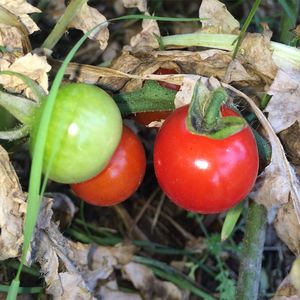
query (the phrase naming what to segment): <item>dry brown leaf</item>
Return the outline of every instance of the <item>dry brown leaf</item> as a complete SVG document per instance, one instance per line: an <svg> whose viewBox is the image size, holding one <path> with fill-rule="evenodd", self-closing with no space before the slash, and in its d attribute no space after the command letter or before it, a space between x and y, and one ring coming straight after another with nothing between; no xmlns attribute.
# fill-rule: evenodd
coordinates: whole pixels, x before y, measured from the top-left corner
<svg viewBox="0 0 300 300"><path fill-rule="evenodd" d="M141 293L144 299L148 300L157 300L161 299L168 300L183 300L183 293L172 283L159 280L155 277L151 269L146 266L137 263L131 262L122 267L124 274L133 284Z"/></svg>
<svg viewBox="0 0 300 300"><path fill-rule="evenodd" d="M10 163L8 155L4 149L0 145L0 260L17 257L20 253L23 240L23 218L26 207L26 198L22 191L16 174Z"/></svg>
<svg viewBox="0 0 300 300"><path fill-rule="evenodd" d="M75 17L69 26L69 27L73 27L82 31L85 33L89 30L93 28L97 25L106 21L106 18L96 9L89 6L85 3L82 7L78 14ZM108 41L109 36L109 32L107 28L100 28L102 29L97 29L92 32L89 36L90 39L98 41L102 50L106 48Z"/></svg>
<svg viewBox="0 0 300 300"><path fill-rule="evenodd" d="M124 7L129 8L133 8L137 7L138 8L140 12L146 12L147 8L147 0L122 0Z"/></svg>
<svg viewBox="0 0 300 300"><path fill-rule="evenodd" d="M292 284L296 287L299 297L300 295L300 255L293 263L290 274L290 276Z"/></svg>
<svg viewBox="0 0 300 300"><path fill-rule="evenodd" d="M139 294L133 293L127 293L119 291L116 289L112 289L108 287L104 286L103 286L97 296L99 296L99 299L108 300L117 300L115 299L122 300L142 300L141 296Z"/></svg>
<svg viewBox="0 0 300 300"><path fill-rule="evenodd" d="M274 222L274 226L279 237L288 246L291 251L297 255L300 255L300 236L299 234L300 230L300 226L297 219L293 205L290 200L288 203L282 206L278 209L276 218Z"/></svg>
<svg viewBox="0 0 300 300"><path fill-rule="evenodd" d="M28 54L15 60L9 67L3 66L1 63L0 66L1 71L4 70L8 70L17 72L27 76L36 81L44 90L46 93L48 90L48 77L47 73L50 71L51 67L47 62L46 57L34 54L28 53ZM15 76L4 75L0 75L0 82L6 90L20 93L25 90L25 95L29 98L34 98L30 88L21 80Z"/></svg>
<svg viewBox="0 0 300 300"><path fill-rule="evenodd" d="M272 97L268 105L265 110L269 113L268 118L273 127L276 132L279 132L289 127L296 121L300 122L300 84L299 86L300 78L300 72L293 70L279 70L268 92Z"/></svg>
<svg viewBox="0 0 300 300"><path fill-rule="evenodd" d="M72 242L63 236L59 230L58 225L51 221L53 213L52 210L53 200L48 198L44 198L37 225L37 227L32 247L35 261L39 262L42 274L44 274L47 285L47 293L51 294L55 299L94 299L91 292L98 286L100 280L106 280L114 271L117 266L131 262L135 247L131 245L117 245L114 247L95 246Z"/></svg>
<svg viewBox="0 0 300 300"><path fill-rule="evenodd" d="M272 52L270 46L270 39L269 35L260 34L256 33L250 33L252 34L247 34L243 41L239 51L238 58L242 64L242 65L250 67L254 73L261 77L266 82L270 85L276 75L277 71L277 67L273 60L272 56Z"/></svg>
<svg viewBox="0 0 300 300"><path fill-rule="evenodd" d="M300 295L298 294L297 296L297 290L291 281L291 278L289 274L281 283L278 288L275 295L271 300L300 300Z"/></svg>
<svg viewBox="0 0 300 300"><path fill-rule="evenodd" d="M154 49L158 49L159 48L159 44L155 36L155 35L160 36L160 32L159 27L156 20L146 19L145 18L142 22L142 30L136 35L131 38L130 43L130 47L126 46L124 48L125 50L129 50L133 52L133 53L138 52L148 52ZM147 12L146 15L150 15Z"/></svg>
<svg viewBox="0 0 300 300"><path fill-rule="evenodd" d="M240 25L238 21L231 15L224 4L217 0L203 0L200 7L199 12L199 18L207 18L207 20L201 20L202 26L201 31L212 33L237 33L239 29Z"/></svg>
<svg viewBox="0 0 300 300"><path fill-rule="evenodd" d="M28 31L30 34L40 29L38 27L35 23L28 15L28 14L33 13L40 13L41 11L37 8L28 3L26 0L0 0L0 5L4 7L12 13L17 16L26 27Z"/></svg>

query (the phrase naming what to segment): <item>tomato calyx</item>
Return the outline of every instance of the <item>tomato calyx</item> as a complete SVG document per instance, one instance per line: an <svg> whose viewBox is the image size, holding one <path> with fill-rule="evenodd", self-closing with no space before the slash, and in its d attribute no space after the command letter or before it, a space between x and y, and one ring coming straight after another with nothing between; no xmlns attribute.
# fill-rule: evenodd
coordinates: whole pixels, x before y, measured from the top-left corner
<svg viewBox="0 0 300 300"><path fill-rule="evenodd" d="M195 134L208 136L208 137L216 139L223 139L228 137L241 131L247 124L243 118L238 116L229 116L223 117L221 113L221 109L226 103L228 99L228 95L224 88L218 88L212 91L211 91L199 80L195 86L195 87L186 122L187 127L189 131Z"/></svg>

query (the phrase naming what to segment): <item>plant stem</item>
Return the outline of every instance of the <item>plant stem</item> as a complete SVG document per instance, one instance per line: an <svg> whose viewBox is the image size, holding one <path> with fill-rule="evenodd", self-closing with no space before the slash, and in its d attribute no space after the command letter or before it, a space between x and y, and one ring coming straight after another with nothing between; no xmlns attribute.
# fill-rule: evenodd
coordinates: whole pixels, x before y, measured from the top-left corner
<svg viewBox="0 0 300 300"><path fill-rule="evenodd" d="M252 7L250 12L243 26L239 35L238 40L235 47L234 52L232 56L232 59L235 59L241 44L245 36L246 32L247 29L251 22L253 17L254 17L255 13L261 2L261 0L256 0Z"/></svg>
<svg viewBox="0 0 300 300"><path fill-rule="evenodd" d="M233 34L216 34L202 33L196 32L196 33L177 35L173 35L162 37L162 39L164 46L178 46L187 47L196 46L212 48L220 49L224 50L233 51L234 47L234 43L238 36ZM270 45L273 52L273 58L275 62L278 66L284 66L288 62L292 64L295 68L299 69L300 61L300 49L275 42L271 42Z"/></svg>
<svg viewBox="0 0 300 300"><path fill-rule="evenodd" d="M223 88L219 88L214 91L210 102L204 116L203 122L203 126L207 131L211 131L215 129L221 116L220 111L221 105L227 102L228 96L226 92Z"/></svg>
<svg viewBox="0 0 300 300"><path fill-rule="evenodd" d="M236 300L256 300L258 296L258 291L260 279L261 266L262 260L263 248L265 240L265 236L267 216L267 211L263 206L253 202L250 205L243 243L242 259L240 266L238 282L237 287Z"/></svg>
<svg viewBox="0 0 300 300"><path fill-rule="evenodd" d="M66 31L67 27L79 11L83 5L88 1L86 0L72 0L68 6L67 7L63 15L56 24L54 28L46 39L43 43L41 47L42 48L53 49L53 48Z"/></svg>

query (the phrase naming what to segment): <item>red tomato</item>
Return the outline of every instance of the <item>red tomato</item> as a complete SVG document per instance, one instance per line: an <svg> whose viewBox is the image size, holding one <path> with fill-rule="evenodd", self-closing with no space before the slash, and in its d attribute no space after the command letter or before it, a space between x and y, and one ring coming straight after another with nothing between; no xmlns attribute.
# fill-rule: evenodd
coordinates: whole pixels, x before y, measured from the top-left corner
<svg viewBox="0 0 300 300"><path fill-rule="evenodd" d="M170 69L160 68L153 74L161 75L178 74L178 72L174 69ZM163 87L173 90L179 91L180 87L180 85L172 84L173 83L168 83L163 81L159 81L159 84Z"/></svg>
<svg viewBox="0 0 300 300"><path fill-rule="evenodd" d="M91 204L101 206L108 206L117 204L127 199L136 191L143 179L146 167L146 161L145 152L142 143L134 133L127 127L123 125L123 131L120 143L111 160L105 169L93 178L81 183L71 185L71 189L83 200Z"/></svg>
<svg viewBox="0 0 300 300"><path fill-rule="evenodd" d="M147 125L154 121L159 121L163 119L165 119L170 115L171 111L156 111L152 112L144 112L136 113L134 117L134 118L139 124L143 125ZM172 69L159 68L154 74L160 75L177 74L179 73L176 70ZM169 89L178 91L180 89L180 85L178 85L161 81L158 82L161 86Z"/></svg>
<svg viewBox="0 0 300 300"><path fill-rule="evenodd" d="M186 119L188 112L188 106L184 106L173 112L166 120L158 133L154 148L154 165L156 176L161 187L168 197L178 205L188 210L207 214L222 212L234 206L243 199L250 191L254 185L258 170L258 152L255 139L250 128L246 127L239 132L222 140L213 139L205 136L194 134L188 131L186 124ZM236 112L225 106L222 110L222 116L239 116Z"/></svg>

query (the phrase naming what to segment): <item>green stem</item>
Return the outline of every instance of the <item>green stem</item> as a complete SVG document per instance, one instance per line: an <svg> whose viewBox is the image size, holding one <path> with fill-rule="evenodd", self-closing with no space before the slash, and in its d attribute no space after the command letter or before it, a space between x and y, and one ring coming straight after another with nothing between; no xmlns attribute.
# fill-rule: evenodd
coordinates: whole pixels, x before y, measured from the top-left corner
<svg viewBox="0 0 300 300"><path fill-rule="evenodd" d="M189 47L196 46L226 50L230 51L234 51L234 43L239 36L232 34L216 34L202 33L196 32L196 33L177 35L173 35L162 37L162 39L164 46L176 46ZM294 67L298 68L300 63L300 49L275 42L271 42L270 45L273 52L273 58L276 64L280 66L284 66L286 62L291 63Z"/></svg>
<svg viewBox="0 0 300 300"><path fill-rule="evenodd" d="M19 139L24 137L28 135L30 131L30 127L25 125L23 126L12 130L0 131L0 139L11 141Z"/></svg>
<svg viewBox="0 0 300 300"><path fill-rule="evenodd" d="M223 88L219 88L214 91L210 102L205 113L203 120L203 127L209 132L214 130L218 124L221 116L220 111L221 106L227 101L228 97L227 93L226 92Z"/></svg>
<svg viewBox="0 0 300 300"><path fill-rule="evenodd" d="M245 36L246 32L246 31L252 20L255 14L255 13L261 2L261 0L256 0L252 7L250 12L246 19L246 20L243 26L239 35L237 43L232 56L232 59L235 59L241 44Z"/></svg>
<svg viewBox="0 0 300 300"><path fill-rule="evenodd" d="M245 234L243 243L243 247L242 258L240 266L238 282L237 287L236 300L256 300L258 296L258 291L259 285L262 260L263 248L265 240L266 225L267 217L267 211L263 206L254 202L250 204L248 217L247 221Z"/></svg>
<svg viewBox="0 0 300 300"><path fill-rule="evenodd" d="M22 123L30 126L32 122L33 117L35 113L38 108L38 104L35 102L31 100L29 100L23 97L17 96L1 91L0 92L0 105L2 106L9 112L17 119Z"/></svg>
<svg viewBox="0 0 300 300"><path fill-rule="evenodd" d="M86 0L72 0L68 6L67 7L63 15L56 24L54 28L46 39L43 43L41 47L42 48L53 49L56 44L59 40L64 34L68 26L80 10L83 5L88 1Z"/></svg>

